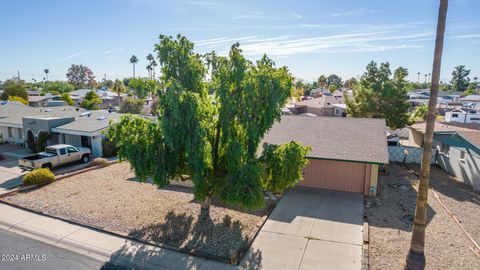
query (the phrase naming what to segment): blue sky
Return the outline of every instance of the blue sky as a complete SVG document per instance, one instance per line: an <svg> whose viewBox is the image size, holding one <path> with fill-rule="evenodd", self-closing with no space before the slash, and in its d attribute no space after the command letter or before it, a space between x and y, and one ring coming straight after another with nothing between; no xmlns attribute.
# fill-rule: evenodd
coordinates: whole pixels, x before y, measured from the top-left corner
<svg viewBox="0 0 480 270"><path fill-rule="evenodd" d="M336 73L345 79L362 74L367 63L372 60L379 62L388 61L393 68L400 66L408 68L411 80L417 80L417 71L423 74L431 72L438 0L354 1L283 1L226 1L204 0L167 1L153 0L85 0L81 1L29 0L5 1L1 2L0 31L2 38L0 45L0 80L12 77L19 69L22 80L43 79L43 69L50 69L50 80L65 79L66 71L71 64L82 64L90 67L99 80L105 73L108 79L130 77L133 69L128 60L133 53L139 57L138 74L147 76L145 55L151 52L160 34L175 35L180 32L196 43L196 51L204 53L213 50L225 55L233 42L238 41L249 59L258 59L264 52L278 64L288 66L292 74L308 81L315 79L321 74ZM454 66L464 64L471 70L471 77L480 76L480 0L450 0L441 79L447 81Z"/></svg>

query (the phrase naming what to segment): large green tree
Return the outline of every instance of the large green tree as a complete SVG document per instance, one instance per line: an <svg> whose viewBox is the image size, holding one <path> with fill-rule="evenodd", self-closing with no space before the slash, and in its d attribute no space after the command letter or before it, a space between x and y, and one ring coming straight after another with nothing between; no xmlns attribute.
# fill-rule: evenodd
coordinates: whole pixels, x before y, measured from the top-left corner
<svg viewBox="0 0 480 270"><path fill-rule="evenodd" d="M467 90L470 80L468 77L470 73L470 70L466 69L464 65L460 65L455 67L452 73L452 77L451 82L450 81L452 91L463 91Z"/></svg>
<svg viewBox="0 0 480 270"><path fill-rule="evenodd" d="M366 71L361 78L361 80L351 98L346 97L347 111L350 116L356 117L385 118L388 126L393 129L401 128L410 123L408 111L409 107L406 87L407 83L405 78L409 75L407 69L400 67L395 70L393 77L390 68L389 63L381 63L379 67L375 62L371 61L366 67Z"/></svg>
<svg viewBox="0 0 480 270"><path fill-rule="evenodd" d="M342 80L339 76L335 74L331 74L326 78L326 82L328 86L332 85L338 88L342 87Z"/></svg>
<svg viewBox="0 0 480 270"><path fill-rule="evenodd" d="M10 96L14 96L19 97L25 100L28 100L28 93L26 89L25 85L22 81L18 82L14 80L9 80L4 83L4 90L0 97L0 99L4 100L8 100Z"/></svg>
<svg viewBox="0 0 480 270"><path fill-rule="evenodd" d="M92 70L86 66L80 65L72 64L68 71L66 75L68 82L75 86L76 90L77 89L85 87L94 88L96 85L95 77Z"/></svg>
<svg viewBox="0 0 480 270"><path fill-rule="evenodd" d="M227 203L236 204L248 209L255 209L264 206L262 189L268 189L279 192L301 180L301 172L307 162L305 158L308 148L294 142L279 146L264 145L264 152L260 157L257 153L262 138L275 121L280 120L280 112L291 92L293 79L285 67L277 68L271 60L265 56L254 64L243 56L238 44L233 45L228 56L224 57L211 53L204 56L194 53L192 42L180 35L175 38L161 35L159 43L155 46L162 72L161 82L165 89L159 92L159 116L156 121L132 116L123 117L110 131L118 145L120 158L129 160L137 176L141 179L151 178L160 186L166 186L171 179L189 176L193 182L195 198L202 201L201 212L204 217L208 216L211 198L215 197ZM213 89L215 94L213 98L207 94L209 88Z"/></svg>

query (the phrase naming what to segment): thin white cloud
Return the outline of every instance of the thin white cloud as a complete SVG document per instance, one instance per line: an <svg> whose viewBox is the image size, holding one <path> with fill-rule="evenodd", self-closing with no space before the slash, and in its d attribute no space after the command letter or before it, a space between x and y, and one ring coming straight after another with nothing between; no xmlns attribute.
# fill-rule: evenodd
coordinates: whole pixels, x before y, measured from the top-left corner
<svg viewBox="0 0 480 270"><path fill-rule="evenodd" d="M103 52L105 55L112 54L120 54L123 50L123 48L114 48L107 50Z"/></svg>
<svg viewBox="0 0 480 270"><path fill-rule="evenodd" d="M377 13L382 12L381 10L369 9L371 10L364 9L361 9L357 10L352 10L341 12L335 13L330 15L330 16L335 17L346 16L360 14L373 14Z"/></svg>
<svg viewBox="0 0 480 270"><path fill-rule="evenodd" d="M70 60L78 57L90 51L82 51L77 53L76 53L60 59L55 60L58 62Z"/></svg>
<svg viewBox="0 0 480 270"><path fill-rule="evenodd" d="M261 55L266 52L269 55L281 56L299 54L303 54L332 51L343 52L380 51L400 49L410 49L423 47L423 44L411 44L410 40L421 38L432 37L432 33L402 34L396 34L390 31L381 31L383 32L363 33L355 33L315 37L301 38L288 38L272 41L247 43L242 46L243 51L248 55ZM404 44L391 44L401 41Z"/></svg>
<svg viewBox="0 0 480 270"><path fill-rule="evenodd" d="M230 8L234 6L226 3L219 2L203 1L188 1L187 3L190 5L203 7L208 8L216 8L214 9L223 8Z"/></svg>
<svg viewBox="0 0 480 270"><path fill-rule="evenodd" d="M274 15L267 14L263 12L252 12L254 13L250 13L241 15L233 16L232 19L235 20L271 20L278 21L296 19L301 19L302 15L292 12L285 14L272 14Z"/></svg>
<svg viewBox="0 0 480 270"><path fill-rule="evenodd" d="M244 36L246 37L232 38L218 38L203 40L193 42L198 46L212 46L237 42L238 41L242 41L246 40L253 39L257 38L257 36Z"/></svg>

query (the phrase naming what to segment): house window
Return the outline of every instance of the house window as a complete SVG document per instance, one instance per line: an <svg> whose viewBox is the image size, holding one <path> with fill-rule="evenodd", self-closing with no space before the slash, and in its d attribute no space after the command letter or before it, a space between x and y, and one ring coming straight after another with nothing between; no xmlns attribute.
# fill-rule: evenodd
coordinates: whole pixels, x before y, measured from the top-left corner
<svg viewBox="0 0 480 270"><path fill-rule="evenodd" d="M13 138L13 128L9 127L8 128L8 134L9 138Z"/></svg>
<svg viewBox="0 0 480 270"><path fill-rule="evenodd" d="M458 116L458 114L452 114L451 118L452 117L453 118L457 118Z"/></svg>
<svg viewBox="0 0 480 270"><path fill-rule="evenodd" d="M461 150L460 153L460 161L465 162L465 155L466 155L465 151Z"/></svg>
<svg viewBox="0 0 480 270"><path fill-rule="evenodd" d="M23 139L23 130L20 128L18 128L18 132L20 140L21 139Z"/></svg>
<svg viewBox="0 0 480 270"><path fill-rule="evenodd" d="M340 112L340 108L335 108L335 115L340 115L341 113Z"/></svg>
<svg viewBox="0 0 480 270"><path fill-rule="evenodd" d="M471 119L469 120L476 121L480 120L480 118L476 118L472 117L473 118L469 118Z"/></svg>
<svg viewBox="0 0 480 270"><path fill-rule="evenodd" d="M446 144L442 143L441 150L442 153L447 156L449 155L450 146Z"/></svg>

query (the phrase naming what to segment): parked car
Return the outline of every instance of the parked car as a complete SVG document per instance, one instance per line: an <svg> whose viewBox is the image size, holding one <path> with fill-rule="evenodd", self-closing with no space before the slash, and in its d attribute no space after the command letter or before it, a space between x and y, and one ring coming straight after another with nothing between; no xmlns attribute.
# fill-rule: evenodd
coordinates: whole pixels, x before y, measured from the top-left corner
<svg viewBox="0 0 480 270"><path fill-rule="evenodd" d="M71 145L61 144L56 145L47 146L44 151L31 156L29 156L19 159L19 163L18 166L23 170L31 170L37 168L47 168L51 169L58 166L80 161L83 163L89 162L91 154L91 150L87 148L79 147L75 147Z"/></svg>

